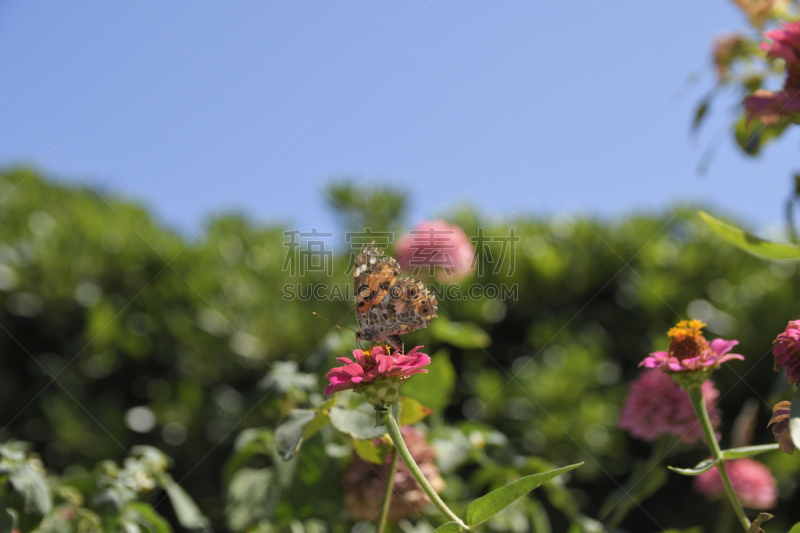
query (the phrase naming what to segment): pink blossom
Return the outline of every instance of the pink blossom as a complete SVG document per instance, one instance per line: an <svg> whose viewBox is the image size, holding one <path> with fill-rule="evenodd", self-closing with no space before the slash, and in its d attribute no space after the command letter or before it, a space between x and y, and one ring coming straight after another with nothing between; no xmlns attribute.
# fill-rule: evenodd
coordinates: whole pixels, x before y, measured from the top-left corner
<svg viewBox="0 0 800 533"><path fill-rule="evenodd" d="M764 124L774 123L785 117L800 112L800 21L791 23L785 23L779 28L764 33L764 37L773 41L772 43L761 43L761 48L766 51L769 58L783 58L786 62L787 75L784 83L783 90L779 91L759 90L744 100L745 111L749 121L755 118L760 118Z"/></svg>
<svg viewBox="0 0 800 533"><path fill-rule="evenodd" d="M788 382L796 384L800 383L800 320L790 321L784 331L773 341L774 367L774 371L779 371L784 368L786 369L786 378Z"/></svg>
<svg viewBox="0 0 800 533"><path fill-rule="evenodd" d="M353 351L354 361L346 357L336 358L343 365L332 369L325 375L330 383L324 392L326 396L344 390L362 388L379 380L392 379L396 381L402 381L412 375L419 373L427 373L427 369L421 368L431 363L429 355L417 352L422 346L416 347L405 355L396 351L390 355L387 348L376 346L370 350L363 351L359 349Z"/></svg>
<svg viewBox="0 0 800 533"><path fill-rule="evenodd" d="M743 506L754 509L769 509L776 506L778 493L776 480L765 465L750 458L742 458L725 462L726 469L734 491L739 498ZM725 489L718 471L716 467L694 478L694 489L711 499L721 499L725 494Z"/></svg>
<svg viewBox="0 0 800 533"><path fill-rule="evenodd" d="M459 278L469 274L474 253L474 248L468 236L459 226L449 224L441 220L421 221L415 228L398 240L396 249L398 262L405 270L413 271L416 276L421 267L427 267L429 275L435 275L437 266L449 277Z"/></svg>
<svg viewBox="0 0 800 533"><path fill-rule="evenodd" d="M760 118L764 124L770 124L778 122L783 117L796 113L800 111L800 91L794 89L790 94L787 90L775 92L763 89L758 89L754 94L747 97L744 101L745 110L749 121L755 118Z"/></svg>
<svg viewBox="0 0 800 533"><path fill-rule="evenodd" d="M686 444L695 444L703 435L703 430L695 415L689 395L665 373L659 370L646 370L630 384L628 396L622 410L618 425L633 436L646 441L653 441L662 434L673 435ZM702 386L702 392L712 424L716 428L721 424L721 412L716 405L716 401L720 394L711 380L706 380Z"/></svg>
<svg viewBox="0 0 800 533"><path fill-rule="evenodd" d="M702 334L702 329L706 325L698 320L683 320L669 330L668 335L671 340L668 351L653 352L640 363L639 367L658 368L670 372L688 372L716 368L721 364L734 359L743 360L744 356L740 354L727 353L739 342L735 340L714 339L709 344Z"/></svg>
<svg viewBox="0 0 800 533"><path fill-rule="evenodd" d="M792 65L800 63L800 21L791 23L782 23L781 28L768 31L763 34L764 38L774 41L772 44L768 43L761 43L761 48L767 52L768 57L773 58L783 58L787 63Z"/></svg>

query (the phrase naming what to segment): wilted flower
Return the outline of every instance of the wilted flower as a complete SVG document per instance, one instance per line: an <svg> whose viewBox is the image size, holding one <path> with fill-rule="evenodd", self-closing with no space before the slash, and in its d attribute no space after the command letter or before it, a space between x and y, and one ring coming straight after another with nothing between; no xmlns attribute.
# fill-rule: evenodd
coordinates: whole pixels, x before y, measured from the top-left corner
<svg viewBox="0 0 800 533"><path fill-rule="evenodd" d="M777 504L777 482L767 467L763 464L750 458L742 458L724 462L733 489L744 507L755 509L771 509ZM725 490L722 480L716 467L696 477L694 483L694 489L711 499L719 499L725 495Z"/></svg>
<svg viewBox="0 0 800 533"><path fill-rule="evenodd" d="M620 417L619 426L629 432L632 436L647 441L653 441L662 434L675 436L686 444L695 444L703 435L703 430L695 415L689 395L665 373L659 370L646 370L630 384L629 392ZM716 401L720 394L711 380L704 382L701 389L712 424L716 428L721 424L721 412L716 405Z"/></svg>
<svg viewBox="0 0 800 533"><path fill-rule="evenodd" d="M786 377L788 382L796 384L800 383L800 320L789 322L785 330L773 341L774 367L774 371L779 371L784 368L786 369Z"/></svg>
<svg viewBox="0 0 800 533"><path fill-rule="evenodd" d="M437 267L442 269L448 277L459 278L469 274L474 252L474 248L469 238L459 226L449 224L441 220L421 221L415 228L398 240L396 249L398 262L404 269L413 271L417 273L421 267L427 267L429 275L434 275Z"/></svg>
<svg viewBox="0 0 800 533"><path fill-rule="evenodd" d="M665 371L672 372L690 372L701 370L717 368L720 364L734 359L743 360L743 355L728 353L739 342L735 340L714 339L709 344L702 334L702 329L706 324L698 320L683 320L667 332L671 341L667 352L660 351L652 353L638 365L648 368L661 368Z"/></svg>
<svg viewBox="0 0 800 533"><path fill-rule="evenodd" d="M767 125L800 111L800 21L791 23L784 23L781 28L769 31L764 34L765 38L771 39L773 43L762 43L761 48L766 51L769 58L783 58L786 62L787 74L782 91L775 92L762 89L747 97L744 102L748 121L758 117Z"/></svg>
<svg viewBox="0 0 800 533"><path fill-rule="evenodd" d="M348 511L354 520L373 521L380 512L389 469L389 456L383 465L372 464L355 455L353 460L344 473L345 501ZM403 460L399 459L395 475L393 493L388 516L389 520L396 522L407 516L421 512L430 501L428 497L410 473ZM401 432L409 451L424 475L436 492L443 491L445 484L434 462L436 451L426 442L424 434L410 426L402 426Z"/></svg>
<svg viewBox="0 0 800 533"><path fill-rule="evenodd" d="M795 446L792 440L789 427L790 409L791 405L789 401L782 401L775 405L772 410L773 414L769 421L768 426L772 426L772 431L775 439L779 444L780 449L786 453L792 454L795 448Z"/></svg>
<svg viewBox="0 0 800 533"><path fill-rule="evenodd" d="M359 349L352 351L355 361L344 357L336 359L344 365L334 368L325 375L331 384L324 390L325 395L349 389L353 389L364 396L372 405L376 406L395 403L400 385L410 376L419 373L428 373L423 367L430 364L430 356L418 352L421 346L416 347L406 354L395 351L392 355L388 353L388 347L376 346L370 350L363 351Z"/></svg>

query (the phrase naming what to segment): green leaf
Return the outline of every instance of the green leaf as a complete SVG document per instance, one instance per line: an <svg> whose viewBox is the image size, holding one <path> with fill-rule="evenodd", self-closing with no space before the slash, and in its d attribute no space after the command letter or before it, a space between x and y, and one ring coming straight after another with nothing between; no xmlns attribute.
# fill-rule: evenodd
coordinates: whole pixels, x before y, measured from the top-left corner
<svg viewBox="0 0 800 533"><path fill-rule="evenodd" d="M437 451L436 463L442 473L445 474L453 473L462 463L468 459L470 453L473 449L473 445L470 441L462 432L455 428L448 426L439 426L431 433L431 443Z"/></svg>
<svg viewBox="0 0 800 533"><path fill-rule="evenodd" d="M800 259L800 247L791 244L775 243L760 238L752 234L716 218L703 211L699 211L699 215L717 235L742 250L758 257L774 260L793 260Z"/></svg>
<svg viewBox="0 0 800 533"><path fill-rule="evenodd" d="M386 429L382 426L375 427L375 416L366 413L362 411L350 410L339 407L335 407L330 410L329 415L331 423L337 430L348 435L357 440L363 440L376 438L386 434Z"/></svg>
<svg viewBox="0 0 800 533"><path fill-rule="evenodd" d="M774 518L773 514L763 512L758 515L758 517L751 522L751 526L748 531L748 533L764 533L760 526L764 522Z"/></svg>
<svg viewBox="0 0 800 533"><path fill-rule="evenodd" d="M615 490L607 497L602 506L599 514L602 516L612 512L617 506L630 499L635 502L642 502L657 492L668 480L668 473L666 469L660 466L647 468L647 463L641 462L636 465L631 476L629 477L624 486Z"/></svg>
<svg viewBox="0 0 800 533"><path fill-rule="evenodd" d="M14 468L9 473L9 478L15 491L23 497L26 507L30 507L39 515L46 515L52 508L52 499L49 488L43 474L26 461Z"/></svg>
<svg viewBox="0 0 800 533"><path fill-rule="evenodd" d="M384 443L374 444L372 440L353 440L353 446L357 454L363 459L374 464L384 464L386 458L391 448L391 444Z"/></svg>
<svg viewBox="0 0 800 533"><path fill-rule="evenodd" d="M428 374L417 374L403 384L402 391L404 396L416 399L421 403L437 411L441 410L448 406L456 383L456 373L446 350L440 350L431 356L431 364L427 366Z"/></svg>
<svg viewBox="0 0 800 533"><path fill-rule="evenodd" d="M234 472L246 464L248 460L257 455L271 455L275 449L275 444L272 432L268 429L264 428L249 428L244 430L238 435L234 444L234 448L233 452L225 464L223 471L223 482L226 486L232 477Z"/></svg>
<svg viewBox="0 0 800 533"><path fill-rule="evenodd" d="M434 530L434 533L443 533L460 532L464 530L455 522L448 522Z"/></svg>
<svg viewBox="0 0 800 533"><path fill-rule="evenodd" d="M164 490L166 491L178 521L183 527L191 531L210 531L210 522L203 514L189 494L166 472L154 472L154 474Z"/></svg>
<svg viewBox="0 0 800 533"><path fill-rule="evenodd" d="M296 454L303 442L305 427L311 423L318 415L317 411L312 409L294 409L289 414L284 422L275 430L275 443L277 451L283 460L290 460Z"/></svg>
<svg viewBox="0 0 800 533"><path fill-rule="evenodd" d="M772 451L776 451L780 449L778 443L771 444L750 446L729 449L721 451L723 460L730 460L753 456Z"/></svg>
<svg viewBox="0 0 800 533"><path fill-rule="evenodd" d="M800 447L800 389L798 389L793 396L791 401L790 408L789 428L792 441L796 446Z"/></svg>
<svg viewBox="0 0 800 533"><path fill-rule="evenodd" d="M429 327L430 333L433 338L439 341L462 349L485 348L491 344L491 338L485 331L475 324L470 322L453 322L448 320L444 317L439 317L437 320L433 321Z"/></svg>
<svg viewBox="0 0 800 533"><path fill-rule="evenodd" d="M245 467L236 472L228 489L226 512L228 524L232 531L245 531L260 520L271 518L280 498L281 490L273 472L270 468L256 469Z"/></svg>
<svg viewBox="0 0 800 533"><path fill-rule="evenodd" d="M470 503L465 512L465 523L470 526L481 524L527 493L544 483L583 464L579 463L548 472L524 477L490 493Z"/></svg>
<svg viewBox="0 0 800 533"><path fill-rule="evenodd" d="M134 515L134 519L137 523L143 520L152 526L151 530L157 533L172 533L172 530L168 522L156 512L150 504L143 502L131 502L124 508L125 514L130 513Z"/></svg>
<svg viewBox="0 0 800 533"><path fill-rule="evenodd" d="M742 116L737 122L735 126L735 134L736 140L743 151L752 156L758 155L760 151L767 143L781 135L789 124L786 120L773 124L766 125L759 119L754 119L748 122L746 116Z"/></svg>
<svg viewBox="0 0 800 533"><path fill-rule="evenodd" d="M673 471L682 475L691 476L696 476L708 471L716 465L716 461L710 458L699 462L695 467L686 469L679 468L668 466L669 469Z"/></svg>
<svg viewBox="0 0 800 533"><path fill-rule="evenodd" d="M789 532L790 533L800 533L800 522L799 522L795 524Z"/></svg>
<svg viewBox="0 0 800 533"><path fill-rule="evenodd" d="M400 416L398 422L400 426L415 424L430 415L433 411L432 409L423 405L415 399L408 397L402 396L399 398Z"/></svg>
<svg viewBox="0 0 800 533"><path fill-rule="evenodd" d="M15 519L13 514L11 510L7 508L3 507L0 511L0 533L11 533L14 528L15 523Z"/></svg>

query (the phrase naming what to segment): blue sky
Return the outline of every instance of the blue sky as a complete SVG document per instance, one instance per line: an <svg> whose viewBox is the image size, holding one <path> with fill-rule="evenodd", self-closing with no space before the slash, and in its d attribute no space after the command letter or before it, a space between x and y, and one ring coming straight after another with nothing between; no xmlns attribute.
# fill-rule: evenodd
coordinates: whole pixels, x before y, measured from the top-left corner
<svg viewBox="0 0 800 533"><path fill-rule="evenodd" d="M728 135L735 99L721 100L698 137L688 130L695 104L714 83L708 54L714 35L744 26L744 18L729 1L660 0L551 2L357 1L348 2L96 1L42 3L6 0L0 6L0 165L29 164L60 180L91 184L101 191L146 202L162 221L189 234L201 229L204 221L222 209L241 211L262 222L282 222L299 229L336 227L321 186L348 175L361 183L389 183L407 188L411 201L409 224L468 202L498 217L522 213L614 216L666 207L690 200L709 203L760 228L779 223L795 166L797 135L792 131L756 161L740 155ZM725 135L706 175L696 172L705 148L721 135Z"/></svg>

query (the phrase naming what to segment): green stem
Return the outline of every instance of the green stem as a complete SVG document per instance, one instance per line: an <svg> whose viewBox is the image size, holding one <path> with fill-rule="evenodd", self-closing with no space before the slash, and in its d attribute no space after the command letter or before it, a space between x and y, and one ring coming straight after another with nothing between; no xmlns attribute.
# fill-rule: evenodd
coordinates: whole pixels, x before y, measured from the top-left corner
<svg viewBox="0 0 800 533"><path fill-rule="evenodd" d="M636 469L631 479L626 482L625 487L630 487L629 494L640 483L644 481L652 472L654 468L658 467L668 452L673 442L669 437L662 435L656 441L650 456L646 462ZM610 531L615 529L619 526L630 511L640 503L633 496L625 495L618 503L615 511L611 518L606 525L606 529Z"/></svg>
<svg viewBox="0 0 800 533"><path fill-rule="evenodd" d="M398 454L396 449L392 449L388 476L386 480L386 487L382 503L381 512L378 522L377 533L384 533L387 524L389 511L393 493L398 460Z"/></svg>
<svg viewBox="0 0 800 533"><path fill-rule="evenodd" d="M738 498L735 493L731 484L726 470L725 463L721 456L721 451L711 422L707 410L706 403L703 397L701 389L701 385L693 385L688 391L697 417L702 426L706 441L713 458L717 462L716 466L724 485L728 498L735 513L745 530L749 532L750 522L745 513Z"/></svg>
<svg viewBox="0 0 800 533"><path fill-rule="evenodd" d="M424 476L412 456L405 444L398 424L388 409L385 411L383 420L389 434L399 455L403 460L412 475L419 484L423 490L440 512L450 520L456 523L464 529L470 530L462 520L445 504Z"/></svg>

